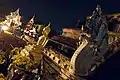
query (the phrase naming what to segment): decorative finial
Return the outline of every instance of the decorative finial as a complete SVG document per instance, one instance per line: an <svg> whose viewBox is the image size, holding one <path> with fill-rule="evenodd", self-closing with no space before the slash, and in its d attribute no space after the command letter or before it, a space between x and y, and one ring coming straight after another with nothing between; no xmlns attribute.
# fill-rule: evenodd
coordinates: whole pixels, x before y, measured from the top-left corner
<svg viewBox="0 0 120 80"><path fill-rule="evenodd" d="M76 26L77 27L81 26L80 25L80 22L82 21L78 20Z"/></svg>
<svg viewBox="0 0 120 80"><path fill-rule="evenodd" d="M19 8L15 11L19 14L20 10Z"/></svg>
<svg viewBox="0 0 120 80"><path fill-rule="evenodd" d="M84 26L82 24L81 30L83 31L84 30Z"/></svg>
<svg viewBox="0 0 120 80"><path fill-rule="evenodd" d="M41 32L45 35L48 35L49 34L51 30L50 25L51 27L51 23L49 23L44 29L43 27L43 32Z"/></svg>
<svg viewBox="0 0 120 80"><path fill-rule="evenodd" d="M35 17L35 13L32 18L34 19Z"/></svg>
<svg viewBox="0 0 120 80"><path fill-rule="evenodd" d="M20 9L19 8L14 12L12 13L15 15L19 15Z"/></svg>
<svg viewBox="0 0 120 80"><path fill-rule="evenodd" d="M35 14L30 20L28 23L28 24L33 25L34 23Z"/></svg>

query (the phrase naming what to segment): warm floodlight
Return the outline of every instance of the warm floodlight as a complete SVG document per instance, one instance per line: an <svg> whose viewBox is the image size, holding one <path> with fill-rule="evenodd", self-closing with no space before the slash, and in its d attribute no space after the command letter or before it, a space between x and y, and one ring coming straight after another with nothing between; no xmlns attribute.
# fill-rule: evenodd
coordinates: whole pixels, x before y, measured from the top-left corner
<svg viewBox="0 0 120 80"><path fill-rule="evenodd" d="M4 30L8 30L8 26L3 25L1 26L2 30L6 31Z"/></svg>

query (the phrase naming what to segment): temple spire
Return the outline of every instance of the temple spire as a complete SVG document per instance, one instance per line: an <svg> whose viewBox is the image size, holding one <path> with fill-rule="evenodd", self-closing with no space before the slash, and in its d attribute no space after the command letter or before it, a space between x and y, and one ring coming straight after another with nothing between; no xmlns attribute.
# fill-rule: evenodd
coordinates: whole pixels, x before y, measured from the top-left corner
<svg viewBox="0 0 120 80"><path fill-rule="evenodd" d="M11 11L11 16L19 16L20 14L19 15L20 10L19 7L16 11L12 12Z"/></svg>
<svg viewBox="0 0 120 80"><path fill-rule="evenodd" d="M15 11L18 15L19 14L20 10L19 8Z"/></svg>
<svg viewBox="0 0 120 80"><path fill-rule="evenodd" d="M33 16L29 21L27 24L27 27L30 28L31 28L34 23L35 15L33 15Z"/></svg>
<svg viewBox="0 0 120 80"><path fill-rule="evenodd" d="M81 31L85 30L84 29L84 26L82 24Z"/></svg>
<svg viewBox="0 0 120 80"><path fill-rule="evenodd" d="M29 23L32 24L34 23L35 15L30 19Z"/></svg>

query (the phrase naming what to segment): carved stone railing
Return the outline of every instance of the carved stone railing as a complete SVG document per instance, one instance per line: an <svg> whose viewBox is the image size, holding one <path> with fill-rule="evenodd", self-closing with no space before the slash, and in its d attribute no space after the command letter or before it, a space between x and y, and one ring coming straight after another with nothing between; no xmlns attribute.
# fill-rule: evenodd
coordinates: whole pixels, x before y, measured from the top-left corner
<svg viewBox="0 0 120 80"><path fill-rule="evenodd" d="M120 33L110 32L109 33L108 43L111 44L119 39L120 39Z"/></svg>
<svg viewBox="0 0 120 80"><path fill-rule="evenodd" d="M45 48L43 52L43 54L49 58L50 59L61 68L61 70L60 74L61 73L61 76L65 78L63 79L66 79L70 77L72 75L74 78L74 74L70 71L74 68L71 67L71 61L70 63L71 58L70 60L69 58L65 56L60 53L59 53L56 51L51 49ZM112 42L115 42L119 40L120 40L120 33L109 32L109 36L108 41L109 45L113 44L111 43L115 44ZM65 75L62 73L61 72L64 72L67 74Z"/></svg>
<svg viewBox="0 0 120 80"><path fill-rule="evenodd" d="M43 53L44 55L45 56L50 58L53 62L54 63L58 65L61 71L58 73L62 74L60 76L65 79L71 79L69 78L73 79L74 77L74 75L69 72L70 63L70 59L59 53L51 49L47 50L49 49L45 48Z"/></svg>

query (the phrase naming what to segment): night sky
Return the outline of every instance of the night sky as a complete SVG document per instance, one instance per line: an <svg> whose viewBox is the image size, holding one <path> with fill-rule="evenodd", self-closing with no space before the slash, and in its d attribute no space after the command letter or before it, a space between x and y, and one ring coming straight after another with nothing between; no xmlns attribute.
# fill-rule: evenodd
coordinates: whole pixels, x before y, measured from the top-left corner
<svg viewBox="0 0 120 80"><path fill-rule="evenodd" d="M21 14L23 17L24 21L26 21L35 14L36 14L36 21L39 22L46 23L51 22L52 24L52 28L57 29L63 27L69 26L71 27L75 27L77 22L77 20L84 20L85 17L92 14L92 12L95 8L97 5L97 4L101 6L106 14L111 13L116 13L120 12L119 3L120 2L113 0L115 1L109 0L0 0L0 15L4 15L7 12L13 11L17 9L18 8L20 8L21 12Z"/></svg>

